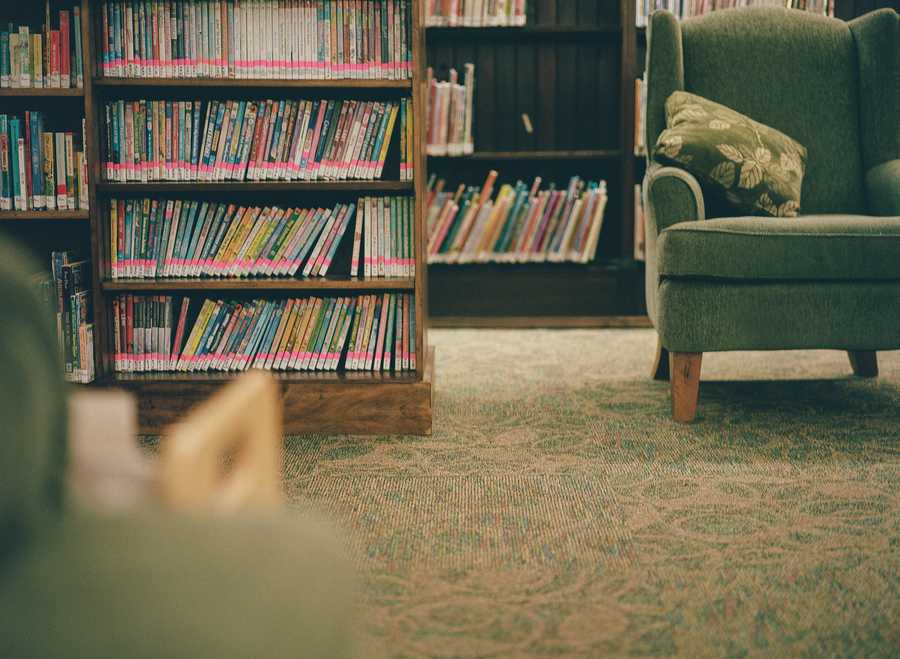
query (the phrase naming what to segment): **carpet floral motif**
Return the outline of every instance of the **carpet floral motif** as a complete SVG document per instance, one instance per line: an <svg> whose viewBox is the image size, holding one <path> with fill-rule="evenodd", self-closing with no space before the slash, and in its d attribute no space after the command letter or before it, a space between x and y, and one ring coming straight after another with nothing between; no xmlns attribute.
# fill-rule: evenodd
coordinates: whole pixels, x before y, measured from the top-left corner
<svg viewBox="0 0 900 659"><path fill-rule="evenodd" d="M846 355L837 351L705 354L698 422L685 426L670 421L668 387L647 378L655 339L651 330L504 331L446 330L430 333L437 351L434 430L432 437L290 437L285 448L285 485L293 508L326 512L342 527L360 577L361 654L380 657L787 656L896 656L900 635L900 353L880 353L881 378L872 381L852 377Z"/></svg>

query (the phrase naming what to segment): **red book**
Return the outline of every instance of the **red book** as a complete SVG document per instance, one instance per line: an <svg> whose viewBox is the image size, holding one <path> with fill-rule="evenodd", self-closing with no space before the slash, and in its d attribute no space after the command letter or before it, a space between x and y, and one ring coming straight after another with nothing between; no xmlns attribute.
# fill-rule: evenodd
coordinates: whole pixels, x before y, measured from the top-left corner
<svg viewBox="0 0 900 659"><path fill-rule="evenodd" d="M181 352L181 345L183 338L190 299L186 296L182 301L176 332L173 344L171 348L168 370L174 370Z"/></svg>
<svg viewBox="0 0 900 659"><path fill-rule="evenodd" d="M50 34L50 46L51 86L55 88L60 88L60 34L59 30L52 30Z"/></svg>
<svg viewBox="0 0 900 659"><path fill-rule="evenodd" d="M64 10L60 12L60 37L59 50L60 72L60 87L67 88L71 86L71 64L70 41L70 16L68 11Z"/></svg>

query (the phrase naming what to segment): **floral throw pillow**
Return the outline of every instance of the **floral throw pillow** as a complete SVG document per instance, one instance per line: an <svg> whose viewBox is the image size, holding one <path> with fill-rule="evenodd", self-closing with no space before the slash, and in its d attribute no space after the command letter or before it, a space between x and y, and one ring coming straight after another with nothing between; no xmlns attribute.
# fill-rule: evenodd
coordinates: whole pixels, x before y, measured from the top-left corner
<svg viewBox="0 0 900 659"><path fill-rule="evenodd" d="M653 151L655 160L683 168L695 176L706 191L724 199L733 207L742 212L780 217L796 216L800 209L800 197L807 156L807 149L788 136L720 104L687 92L676 91L666 100L667 129L661 133Z"/></svg>

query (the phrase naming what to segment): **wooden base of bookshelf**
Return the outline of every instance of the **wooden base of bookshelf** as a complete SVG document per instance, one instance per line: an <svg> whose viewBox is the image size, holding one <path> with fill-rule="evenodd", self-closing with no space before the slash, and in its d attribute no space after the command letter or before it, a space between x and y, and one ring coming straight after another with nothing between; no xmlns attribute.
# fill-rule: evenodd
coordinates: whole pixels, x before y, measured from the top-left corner
<svg viewBox="0 0 900 659"><path fill-rule="evenodd" d="M440 316L436 317L429 318L431 328L525 329L590 329L613 328L651 328L652 324L647 316L498 316L492 317Z"/></svg>
<svg viewBox="0 0 900 659"><path fill-rule="evenodd" d="M333 374L303 373L277 374L284 410L284 433L289 434L316 433L373 435L390 434L431 435L432 423L432 390L434 349L428 348L423 380L417 380L414 375L369 374L361 373ZM231 380L233 376L226 374L136 374L120 375L101 381L100 385L129 391L137 397L139 432L143 434L158 434L183 417L194 406L207 398L223 384Z"/></svg>

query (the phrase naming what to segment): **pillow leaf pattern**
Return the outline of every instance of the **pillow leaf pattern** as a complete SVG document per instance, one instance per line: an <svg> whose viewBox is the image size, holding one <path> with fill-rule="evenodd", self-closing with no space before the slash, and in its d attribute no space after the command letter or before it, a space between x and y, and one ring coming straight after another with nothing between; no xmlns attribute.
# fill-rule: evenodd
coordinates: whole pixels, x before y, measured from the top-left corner
<svg viewBox="0 0 900 659"><path fill-rule="evenodd" d="M666 100L667 129L662 132L653 151L656 160L681 167L695 176L706 192L724 199L739 212L772 216L791 217L799 214L801 190L808 150L790 137L720 104L687 92L677 91Z"/></svg>

